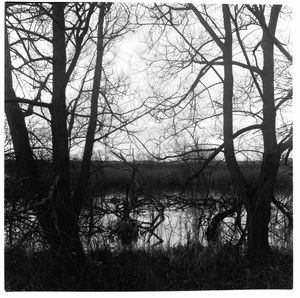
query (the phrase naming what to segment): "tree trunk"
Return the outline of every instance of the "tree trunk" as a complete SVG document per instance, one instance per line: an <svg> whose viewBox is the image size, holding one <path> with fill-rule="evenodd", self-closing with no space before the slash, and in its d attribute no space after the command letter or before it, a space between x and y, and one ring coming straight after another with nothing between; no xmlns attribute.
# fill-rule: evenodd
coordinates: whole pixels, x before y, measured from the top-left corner
<svg viewBox="0 0 300 298"><path fill-rule="evenodd" d="M5 33L5 112L12 138L14 150L16 158L17 177L20 182L20 189L15 189L16 195L24 200L24 204L30 205L35 213L40 224L47 242L52 247L55 240L55 231L49 207L49 205L45 204L43 205L38 203L47 195L45 189L37 177L37 174L32 152L29 141L28 133L25 122L24 115L17 101L17 98L13 88L11 59L7 31Z"/></svg>
<svg viewBox="0 0 300 298"><path fill-rule="evenodd" d="M231 208L231 209L223 211L214 216L209 225L206 232L206 235L208 243L209 244L217 243L220 239L219 238L219 231L220 225L225 218L230 216L239 210L238 209L236 205L235 207Z"/></svg>
<svg viewBox="0 0 300 298"><path fill-rule="evenodd" d="M65 26L64 19L64 3L54 3L53 8L53 91L51 113L51 126L52 132L53 154L54 183L53 188L52 201L54 212L56 232L58 236L53 246L57 253L63 256L67 256L70 260L83 258L83 250L79 235L79 230L77 218L75 212L73 203L71 199L70 184L69 159L68 136L67 126L66 122L67 114L65 99L65 92L66 84L65 80L66 72Z"/></svg>
<svg viewBox="0 0 300 298"><path fill-rule="evenodd" d="M249 205L247 209L248 240L248 255L250 260L254 263L261 263L267 261L268 254L270 250L268 238L268 229L271 213L271 203L274 196L274 191L276 179L280 158L280 151L278 146L270 155L264 155L257 191L249 199Z"/></svg>
<svg viewBox="0 0 300 298"><path fill-rule="evenodd" d="M50 106L53 151L53 173L54 171L53 183L49 191L41 185L36 172L24 117L13 88L11 60L7 32L5 37L6 51L5 55L6 59L5 72L5 110L12 138L17 161L17 169L18 177L23 179L20 188L22 198L28 202L35 213L41 226L52 251L59 257L58 266L62 266L65 264L77 264L85 259L82 246L79 236L79 229L76 215L71 197L70 186L69 159L68 137L66 121L67 114L65 100L65 90L66 86L65 77L66 60L65 43L64 3L54 3L53 8L53 90L51 108ZM75 267L67 266L71 270Z"/></svg>
<svg viewBox="0 0 300 298"><path fill-rule="evenodd" d="M247 211L248 240L248 257L252 263L263 262L269 252L268 231L268 227L270 219L270 205L269 201L261 195L257 195L256 197L252 197L250 201L249 207Z"/></svg>
<svg viewBox="0 0 300 298"><path fill-rule="evenodd" d="M266 257L269 250L268 235L268 227L271 209L270 205L274 194L274 189L280 156L280 150L276 138L276 112L274 94L274 49L273 38L275 35L277 20L280 10L280 6L273 5L271 12L269 25L263 28L262 46L264 63L263 70L261 75L263 87L262 97L263 105L263 115L262 132L264 144L264 153L257 187L250 186L242 174L235 158L234 145L233 147L232 114L233 81L232 74L232 33L230 21L230 11L228 5L223 5L223 10L225 34L225 41L223 49L224 63L224 101L223 105L224 113L224 149L226 162L231 176L238 189L247 210L248 226L248 254L252 262L261 261ZM256 17L260 18L260 22L265 23L264 16L260 14Z"/></svg>
<svg viewBox="0 0 300 298"><path fill-rule="evenodd" d="M277 144L276 133L276 113L274 91L274 47L273 38L275 35L277 21L281 6L274 5L271 10L269 25L263 28L262 44L264 64L262 73L263 95L262 99L263 103L263 117L262 130L264 145L264 152L257 190L254 195L249 198L249 205L247 209L248 223L248 254L250 259L253 263L266 261L269 250L268 233L268 228L271 212L271 202L274 195L275 184L281 153L280 148ZM262 14L259 20L265 24L265 19Z"/></svg>
<svg viewBox="0 0 300 298"><path fill-rule="evenodd" d="M15 92L14 92L12 80L12 71L10 51L7 30L5 30L5 97L5 112L7 119L11 135L16 158L17 168L17 177L34 177L34 162L32 153L31 148L29 142L28 134L23 114L21 109L17 101Z"/></svg>
<svg viewBox="0 0 300 298"><path fill-rule="evenodd" d="M223 47L224 67L223 101L223 110L224 114L223 119L224 148L224 153L227 166L229 172L232 179L240 194L243 199L245 205L247 205L247 194L249 187L247 182L240 168L236 159L234 147L233 136L233 82L232 59L232 32L230 18L230 11L228 5L222 5L224 21L225 35L225 42Z"/></svg>
<svg viewBox="0 0 300 298"><path fill-rule="evenodd" d="M75 211L77 217L79 217L83 202L86 197L87 190L90 176L90 167L94 143L94 137L97 125L98 107L98 100L100 89L99 91L101 80L102 68L102 64L104 52L103 39L103 30L104 18L106 10L112 4L101 3L98 20L97 45L97 52L96 61L93 84L91 101L91 105L90 118L86 136L86 141L84 149L83 158L81 165L80 177L79 178L78 183L74 197Z"/></svg>

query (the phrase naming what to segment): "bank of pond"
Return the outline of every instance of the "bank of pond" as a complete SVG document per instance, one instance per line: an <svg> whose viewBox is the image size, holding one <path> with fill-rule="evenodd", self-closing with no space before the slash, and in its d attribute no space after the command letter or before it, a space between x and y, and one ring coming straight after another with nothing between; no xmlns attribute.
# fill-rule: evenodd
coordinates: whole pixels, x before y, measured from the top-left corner
<svg viewBox="0 0 300 298"><path fill-rule="evenodd" d="M92 177L88 195L84 203L79 220L80 237L86 256L85 268L62 268L55 257L51 254L35 215L19 199L13 203L5 199L5 286L8 291L90 290L107 291L168 290L203 290L267 288L288 289L292 288L293 212L291 166L280 166L274 199L271 205L271 216L269 228L269 242L272 249L270 258L258 267L251 267L246 257L247 227L247 213L236 191L232 188L227 176L225 164L214 164L218 169L200 176L198 180L185 188L179 183L174 187L174 176L181 181L188 176L188 169L179 164L157 163L123 165L119 163L102 164L100 168L94 163L92 169ZM10 163L6 163L6 191L14 190L13 171ZM258 170L257 163L253 163L251 167L245 165L245 171L254 178ZM41 172L49 174L49 163L45 162L39 164ZM77 168L78 164L72 164L72 180L76 182ZM154 187L155 179L163 181ZM45 175L44 183L51 179ZM118 179L119 184L109 184ZM165 183L168 176L172 183Z"/></svg>

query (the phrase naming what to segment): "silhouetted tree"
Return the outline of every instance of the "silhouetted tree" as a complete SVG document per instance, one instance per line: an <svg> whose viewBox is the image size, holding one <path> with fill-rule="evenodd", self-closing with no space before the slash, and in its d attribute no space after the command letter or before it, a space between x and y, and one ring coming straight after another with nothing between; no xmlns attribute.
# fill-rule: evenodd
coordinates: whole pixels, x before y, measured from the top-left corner
<svg viewBox="0 0 300 298"><path fill-rule="evenodd" d="M276 36L276 29L282 7L278 5L231 6L227 5L217 6L186 4L171 5L161 4L150 7L150 18L153 29L149 43L151 49L165 49L152 60L150 67L156 67L155 80L157 76L164 84L170 84L170 80L174 80L179 87L164 89L154 88L156 99L162 103L155 116L163 120L172 119L170 138L192 130L194 134L199 134L208 121L215 131L205 133L211 137L219 128L215 122L223 123L223 143L216 148L203 144L200 151L212 152L189 180L196 178L215 157L223 150L230 175L247 211L248 243L249 258L254 262L263 260L269 252L268 225L270 220L271 206L280 159L283 152L292 147L292 133L291 124L288 117L276 123L276 114L289 109L289 100L293 97L288 70L293 58ZM248 181L241 169L236 157L238 153L258 151L262 150L262 159L258 181ZM256 139L244 137L245 145L239 141L240 148L234 144L234 140L254 130L260 130L262 136ZM234 132L235 119L244 120L248 125ZM183 78L190 82L188 87L181 86ZM223 92L217 88L218 84L223 85ZM259 35L252 27L259 27ZM169 154L161 159L177 156ZM273 47L277 48L276 55ZM210 119L216 119L213 123ZM253 36L251 41L249 36Z"/></svg>

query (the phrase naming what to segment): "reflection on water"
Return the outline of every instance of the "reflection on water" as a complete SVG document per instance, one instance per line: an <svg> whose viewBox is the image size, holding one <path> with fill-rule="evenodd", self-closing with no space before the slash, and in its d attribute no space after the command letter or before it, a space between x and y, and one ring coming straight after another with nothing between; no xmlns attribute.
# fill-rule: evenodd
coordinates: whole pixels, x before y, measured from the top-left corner
<svg viewBox="0 0 300 298"><path fill-rule="evenodd" d="M195 243L207 245L206 231L215 216L229 207L223 202L229 199L225 198L218 194L213 194L213 197L204 197L199 194L193 199L191 194L183 196L172 194L148 198L144 196L139 196L128 202L125 195L120 194L110 194L94 200L91 210L87 207L83 212L83 214L81 226L83 230L82 237L83 242L86 249L92 249L105 246L105 247L116 248L121 246L118 236L118 225L124 218L124 214L136 223L139 235L138 239L134 246L146 248L155 247L165 247ZM236 243L242 240L245 232L246 224L246 212L242 209L239 214L235 212L223 220L217 230L219 242L227 242ZM270 225L270 245L291 248L292 244L292 238L291 227L286 217L276 208L272 208L272 215ZM291 195L280 199L285 200L287 205L291 199ZM98 213L94 211L98 209Z"/></svg>
<svg viewBox="0 0 300 298"><path fill-rule="evenodd" d="M112 193L90 199L85 205L81 213L79 226L81 239L85 250L89 250L104 247L113 249L133 247L145 248L162 247L168 247L180 244L187 245L195 243L207 246L207 233L209 227L213 232L214 240L224 243L243 244L246 237L246 213L239 203L238 199L234 195L215 193L206 194L194 193L187 193L183 194L159 191L159 193L145 194ZM20 201L13 206L5 205L5 242L10 248L21 241L24 248L30 251L38 251L47 247L44 240L43 234L34 214L26 209ZM292 232L293 225L292 220L292 198L291 193L276 193L276 198L281 207L272 206L269 230L269 241L271 245L291 249L293 237ZM216 219L222 213L227 215L215 226ZM234 212L227 212L235 206ZM12 221L17 211L18 217Z"/></svg>

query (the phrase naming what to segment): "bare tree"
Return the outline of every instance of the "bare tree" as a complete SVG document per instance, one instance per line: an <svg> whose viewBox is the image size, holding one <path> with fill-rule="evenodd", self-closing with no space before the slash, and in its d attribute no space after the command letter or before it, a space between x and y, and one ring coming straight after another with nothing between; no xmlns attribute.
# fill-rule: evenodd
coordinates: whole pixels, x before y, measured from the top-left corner
<svg viewBox="0 0 300 298"><path fill-rule="evenodd" d="M263 260L269 251L268 234L268 226L270 219L271 202L274 195L277 172L282 153L292 146L292 135L291 124L288 118L276 122L276 115L290 108L288 103L292 96L292 91L288 71L292 58L288 51L276 37L276 29L282 6L212 6L187 4L173 5L154 5L151 11L151 18L152 33L150 41L151 48L158 47L165 49L151 61L150 67L158 66L162 75L160 79L169 82L170 77L180 84L173 92L155 90L155 96L162 104L156 115L164 119L172 119L172 125L177 128L168 135L173 136L186 131L195 123L200 123L203 128L206 119L215 119L223 124L223 143L215 147L202 147L201 151L213 151L200 168L189 180L198 176L203 170L223 149L228 169L234 185L237 189L247 210L248 244L249 257L253 262ZM258 147L262 154L262 159L258 181L248 181L244 174L236 157L238 153L253 152L259 154ZM253 130L261 130L261 136L250 141L244 134ZM243 135L247 147L238 149L233 141ZM201 102L207 102L202 94L211 99L211 109L199 109ZM238 120L251 124L234 132ZM189 87L180 83L185 76L190 83ZM219 89L215 87L222 83L223 91L218 99ZM180 127L178 119L186 119L185 124ZM255 33L254 26L259 28L261 35ZM168 153L163 159L177 156ZM188 112L190 108L195 111L192 115ZM244 82L238 77L243 73ZM194 133L201 131L199 126ZM252 42L248 36L252 36Z"/></svg>
<svg viewBox="0 0 300 298"><path fill-rule="evenodd" d="M56 3L51 6L39 4L26 6L7 5L7 20L6 27L12 35L16 34L19 38L15 43L17 47L13 47L9 44L7 31L6 36L6 114L11 132L17 159L18 177L22 179L21 187L27 201L32 201L31 205L36 214L51 248L58 256L66 256L68 260L84 261L83 250L79 237L79 229L70 187L69 156L66 99L66 88L81 51L83 40L89 25L90 18L94 10L94 4L89 6L86 19L79 21L72 33L78 30L75 40L76 45L75 54L67 64L66 46L68 42L66 40L65 3ZM25 117L33 113L33 107L48 108L46 120L50 123L52 138L53 182L49 189L41 187L33 159L33 155L28 136L28 132L25 121ZM23 72L22 69L27 67L33 71L26 74L32 83L41 72L35 62L45 63L43 71L49 69L48 62L52 61L52 79L51 104L41 100L41 91L46 87L48 78L51 74L46 75L46 79L40 87L36 97L32 100L17 97L13 88L12 75L13 70ZM12 69L10 54L12 50L25 62L17 69ZM52 45L53 51L52 57L45 57L38 42ZM83 8L76 5L67 7L75 10L79 19ZM48 23L52 24L52 38L39 32L48 33ZM33 20L32 25L27 28L26 23L21 23L22 18ZM19 103L28 104L27 113L22 112ZM47 18L46 26L42 18ZM28 59L22 54L24 50ZM15 11L16 15L11 17Z"/></svg>
<svg viewBox="0 0 300 298"><path fill-rule="evenodd" d="M260 86L261 99L263 103L262 119L262 124L261 128L263 139L263 159L257 184L250 186L241 172L235 158L233 142L232 117L233 82L232 69L232 40L231 15L229 6L223 5L223 11L225 32L224 55L224 132L225 156L228 168L234 182L242 195L247 210L248 226L248 249L250 260L261 260L265 257L269 250L268 235L268 227L270 219L271 202L274 195L274 188L281 154L290 147L292 141L291 136L287 136L286 140L278 143L276 135L276 110L274 80L274 49L276 28L281 7L277 5L272 6L270 12L268 26L266 23L265 8L256 6L247 8L257 17L263 31L262 36L261 45L263 53L263 68L261 73L262 89ZM256 81L257 86L259 86L258 82Z"/></svg>
<svg viewBox="0 0 300 298"><path fill-rule="evenodd" d="M80 261L84 260L83 249L79 237L78 216L81 206L81 197L77 203L78 196L71 196L70 173L69 140L70 130L67 126L68 111L66 93L66 88L71 80L84 48L90 28L91 17L95 10L96 4L72 4L56 3L52 5L34 4L26 6L20 5L7 5L7 20L6 27L12 37L17 35L16 42L9 43L8 32L6 36L6 113L17 159L18 176L23 182L21 186L27 201L33 201L33 208L41 225L52 250L60 256L64 256L73 261ZM20 104L27 105L35 115L36 108L43 108L42 113L51 129L52 141L53 182L49 189L42 189L39 182L25 120L29 114L21 110ZM97 101L101 76L103 52L103 25L105 14L112 4L101 4L100 9L98 27L98 53L92 98L92 106L87 141L88 152L85 152L83 173L88 173L89 169L95 131L95 126L97 115ZM37 96L32 100L16 96L13 86L12 77L13 71L19 72L26 77L26 73L21 69L28 67L33 71L27 74L30 82L34 82L36 77L47 70L51 71L48 66L49 60L52 64L52 73L46 74L46 79L40 87ZM16 68L12 68L10 55L12 51L25 62ZM43 43L52 45L54 55L47 57L43 54ZM51 102L45 102L41 96L41 92L44 88L51 96ZM34 62L46 61L46 67L41 71ZM22 19L30 19L34 25L27 28L26 23L21 23ZM48 81L49 75L52 80L51 89ZM52 23L52 31L46 26ZM73 48L70 55L69 47ZM32 58L39 55L39 58ZM45 112L45 108L49 110Z"/></svg>
<svg viewBox="0 0 300 298"><path fill-rule="evenodd" d="M131 10L125 5L112 5L112 3L102 3L98 5L94 3L38 4L8 4L6 12L6 105L6 114L17 158L18 176L23 182L26 176L26 186L21 185L21 190L28 189L26 199L39 207L37 216L49 244L54 252L65 255L72 260L84 258L83 250L79 237L78 219L83 202L87 199L91 162L95 142L107 141L108 137L124 130L127 134L127 126L143 116L138 113L141 107L130 109L124 112L118 106L118 102L126 93L129 84L124 76L113 73L113 61L105 56L114 49L116 42L134 27L130 25ZM43 188L39 187L41 183L38 178L40 171L35 168L34 153L36 142L52 156L52 183L46 182ZM81 151L83 139L85 141L79 178L73 195L70 174L70 149ZM44 132L35 133L35 127L36 119L42 123L40 126ZM12 65L10 57L12 52L16 59ZM50 138L43 137L49 131ZM32 187L34 182L38 191ZM48 46L53 52L46 51ZM39 91L34 95L36 87Z"/></svg>

